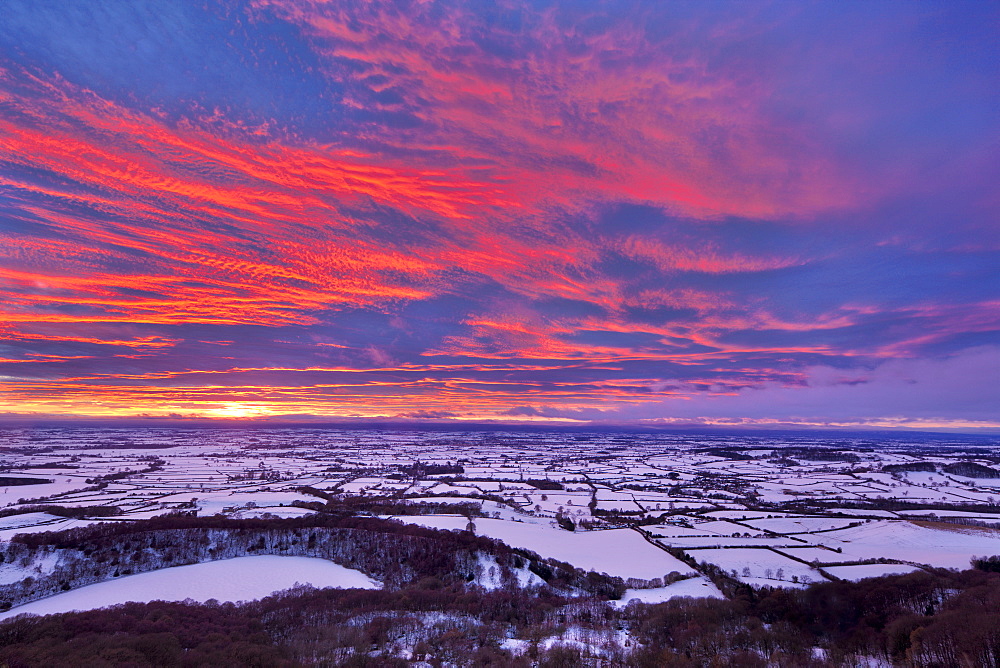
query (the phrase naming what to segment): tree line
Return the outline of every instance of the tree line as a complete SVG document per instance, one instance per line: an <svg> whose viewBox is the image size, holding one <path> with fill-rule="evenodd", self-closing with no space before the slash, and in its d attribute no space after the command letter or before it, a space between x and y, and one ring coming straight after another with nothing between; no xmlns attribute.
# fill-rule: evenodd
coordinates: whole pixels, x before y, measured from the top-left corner
<svg viewBox="0 0 1000 668"><path fill-rule="evenodd" d="M520 570L533 572L551 588L586 592L606 598L620 598L626 587L622 579L590 572L466 531L445 531L404 524L395 520L326 514L294 518L234 520L220 516L207 517L175 516L155 518L142 522L103 523L69 530L16 535L0 552L3 562L16 564L30 573L35 564L52 563L56 565L18 581L0 585L0 610L56 593L105 580L166 567L259 554L319 557L356 569L394 589L430 577L449 583L474 583L487 579L503 587L518 588Z"/></svg>
<svg viewBox="0 0 1000 668"><path fill-rule="evenodd" d="M174 603L125 604L102 610L37 617L18 617L0 624L0 664L12 667L47 665L201 666L206 665L277 666L406 666L422 660L433 666L626 666L828 668L876 664L913 668L991 667L1000 661L1000 574L976 569L960 572L940 570L852 582L821 583L802 590L771 589L743 591L729 600L680 598L656 605L633 603L617 610L595 596L573 596L547 588L535 591L514 588L488 591L429 576L393 590L348 590L297 588L246 605Z"/></svg>

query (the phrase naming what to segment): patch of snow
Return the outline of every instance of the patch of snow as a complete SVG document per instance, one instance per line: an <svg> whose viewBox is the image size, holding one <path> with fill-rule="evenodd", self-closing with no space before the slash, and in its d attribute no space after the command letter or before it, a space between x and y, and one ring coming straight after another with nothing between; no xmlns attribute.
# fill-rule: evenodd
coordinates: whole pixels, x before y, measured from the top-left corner
<svg viewBox="0 0 1000 668"><path fill-rule="evenodd" d="M246 509L234 512L231 516L238 519L262 518L275 517L282 518L301 517L315 514L315 511L304 508L292 506L270 506L266 507L253 509Z"/></svg>
<svg viewBox="0 0 1000 668"><path fill-rule="evenodd" d="M904 574L920 570L916 567L904 564L864 564L862 565L838 566L823 568L826 572L834 576L845 580L854 581L858 581L866 578L879 577L890 575Z"/></svg>
<svg viewBox="0 0 1000 668"><path fill-rule="evenodd" d="M552 526L483 518L475 518L476 534L498 539L509 545L533 551L544 557L554 558L586 570L591 570L625 578L632 577L647 579L662 577L670 572L691 573L692 569L688 565L662 550L650 544L638 533L629 529L569 532ZM466 518L457 516L429 515L396 517L403 522L436 528L464 530L468 522Z"/></svg>
<svg viewBox="0 0 1000 668"><path fill-rule="evenodd" d="M704 577L696 577L679 581L664 587L649 589L630 589L626 591L621 600L611 602L617 607L623 606L634 600L644 603L659 603L667 601L673 598L684 597L707 598L724 598L723 594L711 581Z"/></svg>
<svg viewBox="0 0 1000 668"><path fill-rule="evenodd" d="M827 580L824 576L813 568L767 549L742 548L692 550L690 554L699 561L704 561L715 564L732 575L732 571L736 572L734 577L752 586L795 587L800 583ZM778 573L779 568L782 572L780 579Z"/></svg>

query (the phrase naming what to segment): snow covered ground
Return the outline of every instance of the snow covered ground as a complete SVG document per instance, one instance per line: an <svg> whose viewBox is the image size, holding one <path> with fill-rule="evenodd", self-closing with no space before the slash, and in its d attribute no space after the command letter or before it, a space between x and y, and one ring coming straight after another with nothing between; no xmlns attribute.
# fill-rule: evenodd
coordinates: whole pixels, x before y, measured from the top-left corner
<svg viewBox="0 0 1000 668"><path fill-rule="evenodd" d="M5 486L0 487L0 506L16 503L20 498L31 499L65 493L86 487L86 483L81 479L64 476L61 471L58 475L52 475L46 471L39 472L35 471L3 473L4 476L19 478L32 478L52 480L52 483L44 483L27 485Z"/></svg>
<svg viewBox="0 0 1000 668"><path fill-rule="evenodd" d="M323 559L302 557L264 556L249 556L238 558L167 568L90 585L19 606L0 614L0 620L26 613L41 615L100 608L126 602L173 601L192 600L202 602L212 599L224 602L258 599L299 584L325 587L374 589L382 586L360 572Z"/></svg>
<svg viewBox="0 0 1000 668"><path fill-rule="evenodd" d="M729 549L709 549L692 551L692 555L699 560L714 564L741 581L757 586L765 585L775 587L792 587L798 584L825 580L824 576L813 568L767 549L733 548Z"/></svg>
<svg viewBox="0 0 1000 668"><path fill-rule="evenodd" d="M859 520L847 519L812 517L785 517L781 518L746 520L746 524L755 528L779 534L794 534L842 528Z"/></svg>
<svg viewBox="0 0 1000 668"><path fill-rule="evenodd" d="M913 566L902 564L865 564L861 565L837 566L824 568L827 573L843 580L858 581L865 578L878 577L889 575L898 575L918 571L919 569Z"/></svg>
<svg viewBox="0 0 1000 668"><path fill-rule="evenodd" d="M991 530L953 525L954 529L937 529L924 527L905 521L883 520L833 532L814 534L813 538L823 544L842 550L841 560L859 560L883 557L920 564L949 568L965 569L970 567L971 556L1000 555L1000 532Z"/></svg>
<svg viewBox="0 0 1000 668"><path fill-rule="evenodd" d="M999 479L971 478L945 473L950 463L970 462L999 471L994 443L960 437L830 438L817 435L783 436L647 433L609 434L505 430L485 432L310 428L95 428L7 429L0 426L0 452L5 476L50 479L51 483L0 488L0 512L28 511L0 518L0 548L16 534L82 527L101 519L99 510L70 519L39 511L38 505L84 508L91 506L113 507L111 521L139 521L174 512L242 518L303 516L314 511L299 506L362 497L408 503L473 503L487 516L475 519L477 532L578 566L624 577L651 579L691 568L623 526L654 518L642 527L664 545L681 549L698 561L715 562L748 583L796 586L791 577L823 578L810 563L832 564L826 571L851 580L873 573L904 571L904 566L837 566L842 563L884 557L915 564L967 568L972 556L1000 554L1000 532L962 525L920 525L898 519L945 518L1000 524L1000 513L989 512L1000 498ZM465 516L406 516L401 520L447 529L466 529ZM16 564L0 564L0 580L7 582L32 575ZM555 517L570 518L581 530L572 533L554 526ZM692 579L662 589L698 587Z"/></svg>
<svg viewBox="0 0 1000 668"><path fill-rule="evenodd" d="M498 539L512 546L531 550L543 556L566 562L583 569L606 573L614 576L650 579L661 577L672 572L688 573L693 571L688 565L649 543L638 533L629 529L569 532L552 526L522 522L476 518L475 523L477 534ZM468 522L467 518L454 516L411 516L396 518L406 522L434 528L464 530Z"/></svg>
<svg viewBox="0 0 1000 668"><path fill-rule="evenodd" d="M778 537L771 537L757 538L753 537L745 538L715 536L713 537L697 537L663 538L658 540L661 544L674 547L685 548L724 547L753 547L770 546L774 547L789 546L790 540Z"/></svg>
<svg viewBox="0 0 1000 668"><path fill-rule="evenodd" d="M619 607L627 604L633 600L651 604L664 602L673 598L681 597L710 598L724 598L722 594L712 582L704 577L696 577L679 581L664 587L649 589L631 589L627 590L620 601L614 602Z"/></svg>
<svg viewBox="0 0 1000 668"><path fill-rule="evenodd" d="M19 517L24 519L25 515L17 515L2 519L9 521L9 528L0 528L0 541L6 541L17 534L34 533L52 531L59 531L86 526L100 522L98 520L59 518L54 516L42 513L31 513L32 519L17 521Z"/></svg>

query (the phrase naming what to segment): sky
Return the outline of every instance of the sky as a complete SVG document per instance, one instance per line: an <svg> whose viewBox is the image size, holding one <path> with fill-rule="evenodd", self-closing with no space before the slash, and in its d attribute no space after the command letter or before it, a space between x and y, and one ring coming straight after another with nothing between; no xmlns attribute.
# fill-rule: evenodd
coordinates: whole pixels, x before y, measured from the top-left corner
<svg viewBox="0 0 1000 668"><path fill-rule="evenodd" d="M1000 4L989 2L829 2L286 0L163 2L151 0L5 0L0 11L0 415L273 419L487 420L587 424L861 427L1000 431Z"/></svg>

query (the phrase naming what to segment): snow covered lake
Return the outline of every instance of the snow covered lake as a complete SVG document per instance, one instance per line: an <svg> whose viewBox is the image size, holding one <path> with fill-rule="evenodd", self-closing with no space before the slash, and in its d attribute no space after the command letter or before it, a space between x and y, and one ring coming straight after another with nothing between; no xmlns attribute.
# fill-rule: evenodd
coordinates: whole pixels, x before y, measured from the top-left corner
<svg viewBox="0 0 1000 668"><path fill-rule="evenodd" d="M320 558L272 556L252 556L167 568L94 584L22 605L0 614L0 620L26 613L42 615L100 608L126 602L179 601L190 599L199 602L215 599L221 602L233 602L258 599L299 584L323 587L376 589L382 585L360 572Z"/></svg>

